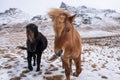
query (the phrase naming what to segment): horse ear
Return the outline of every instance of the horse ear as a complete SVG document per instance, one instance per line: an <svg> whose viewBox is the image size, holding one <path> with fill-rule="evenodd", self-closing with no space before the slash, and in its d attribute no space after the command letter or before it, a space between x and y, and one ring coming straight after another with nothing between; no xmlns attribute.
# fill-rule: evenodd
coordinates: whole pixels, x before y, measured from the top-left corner
<svg viewBox="0 0 120 80"><path fill-rule="evenodd" d="M69 17L70 22L74 22L73 21L75 18L77 14L75 14Z"/></svg>

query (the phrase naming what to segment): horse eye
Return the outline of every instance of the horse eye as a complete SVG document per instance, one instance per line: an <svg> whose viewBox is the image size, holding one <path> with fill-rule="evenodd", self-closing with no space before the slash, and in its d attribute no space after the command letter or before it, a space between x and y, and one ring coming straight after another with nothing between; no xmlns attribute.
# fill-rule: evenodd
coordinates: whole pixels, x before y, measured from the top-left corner
<svg viewBox="0 0 120 80"><path fill-rule="evenodd" d="M52 20L53 21L54 21L53 17Z"/></svg>
<svg viewBox="0 0 120 80"><path fill-rule="evenodd" d="M28 32L28 30L25 31Z"/></svg>

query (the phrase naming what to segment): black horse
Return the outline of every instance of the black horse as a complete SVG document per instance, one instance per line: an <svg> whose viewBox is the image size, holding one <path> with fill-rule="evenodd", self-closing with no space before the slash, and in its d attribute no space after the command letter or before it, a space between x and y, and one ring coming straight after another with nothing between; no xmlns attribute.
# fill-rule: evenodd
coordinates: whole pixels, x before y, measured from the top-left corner
<svg viewBox="0 0 120 80"><path fill-rule="evenodd" d="M31 64L32 58L33 56L34 63L33 61L33 66L35 66L36 54L37 56L37 70L35 71L39 71L40 70L40 66L42 53L46 48L48 43L46 38L42 33L38 32L38 26L35 26L37 25L30 23L32 24L28 24L26 27L27 41L26 40L27 47L21 47L19 46L20 49L24 49L27 50L27 53L28 67L31 72L33 69L33 68Z"/></svg>

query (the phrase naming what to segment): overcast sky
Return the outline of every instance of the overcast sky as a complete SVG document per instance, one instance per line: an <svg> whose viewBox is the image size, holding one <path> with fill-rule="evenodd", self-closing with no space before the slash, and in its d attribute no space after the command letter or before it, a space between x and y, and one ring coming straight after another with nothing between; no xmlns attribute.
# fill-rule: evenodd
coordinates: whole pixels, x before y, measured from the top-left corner
<svg viewBox="0 0 120 80"><path fill-rule="evenodd" d="M28 13L32 15L46 14L50 8L58 8L60 5L62 1L69 5L74 6L79 6L84 5L90 7L101 9L112 9L117 11L120 12L120 0L0 0L0 12L4 12L4 10L11 8L19 8L20 10L24 10L23 11Z"/></svg>

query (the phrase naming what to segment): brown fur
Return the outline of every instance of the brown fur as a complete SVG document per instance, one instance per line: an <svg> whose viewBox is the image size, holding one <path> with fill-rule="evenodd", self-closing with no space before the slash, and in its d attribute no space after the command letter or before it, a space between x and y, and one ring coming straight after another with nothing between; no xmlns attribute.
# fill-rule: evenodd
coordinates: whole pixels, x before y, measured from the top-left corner
<svg viewBox="0 0 120 80"><path fill-rule="evenodd" d="M53 24L53 28L55 33L55 37L54 46L55 53L57 56L61 56L62 61L63 65L64 69L65 67L66 80L70 80L70 74L72 67L72 60L74 60L76 68L76 72L72 74L75 76L79 76L79 74L80 74L82 70L81 65L81 51L82 53L81 39L79 34L75 29L72 23L76 15L71 16L67 11L59 9L54 9L52 10L48 13L51 18L52 18ZM63 56L62 54L63 52Z"/></svg>
<svg viewBox="0 0 120 80"><path fill-rule="evenodd" d="M29 29L27 29L27 37L30 41L31 43L34 39L34 32Z"/></svg>

